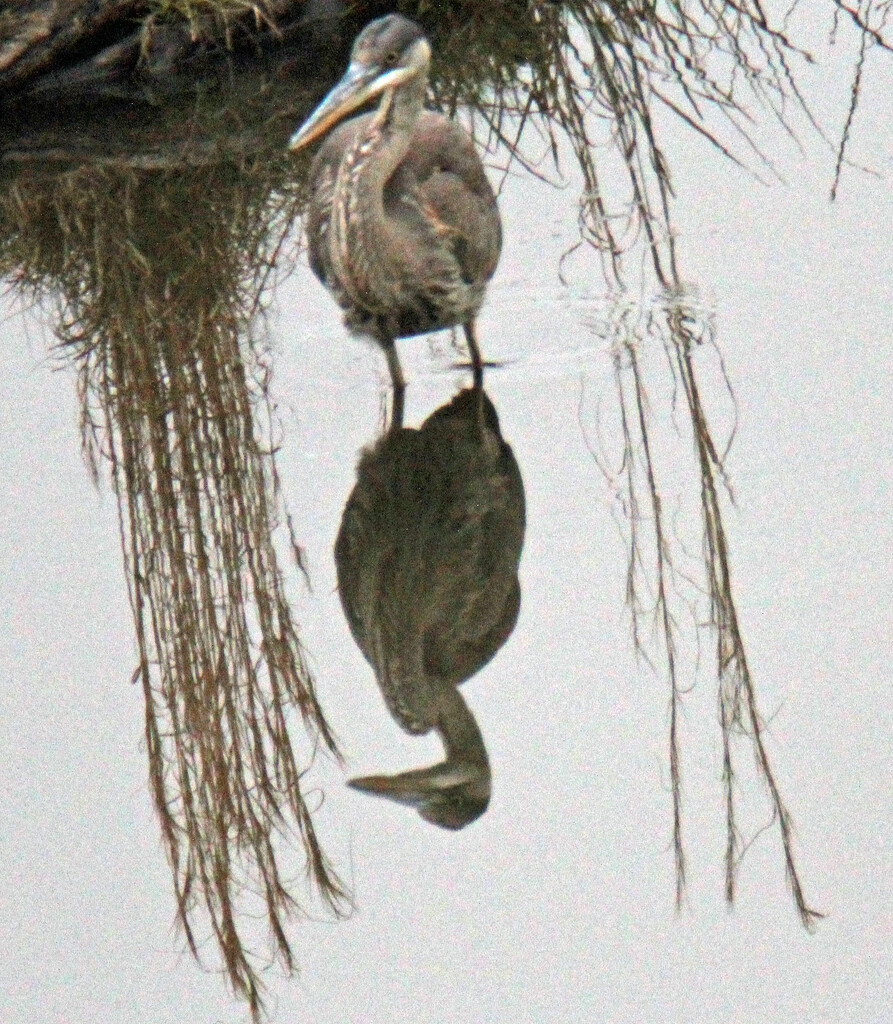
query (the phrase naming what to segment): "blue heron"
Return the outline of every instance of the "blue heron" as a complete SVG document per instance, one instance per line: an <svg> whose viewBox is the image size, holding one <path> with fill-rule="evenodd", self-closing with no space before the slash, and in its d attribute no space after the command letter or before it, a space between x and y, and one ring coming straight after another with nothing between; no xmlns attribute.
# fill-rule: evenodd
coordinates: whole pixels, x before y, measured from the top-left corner
<svg viewBox="0 0 893 1024"><path fill-rule="evenodd" d="M312 164L306 230L311 268L345 311L345 323L352 332L372 338L384 349L395 390L405 386L394 340L460 325L464 328L476 385L482 384L482 362L473 325L501 252L501 225L495 197L469 134L442 114L423 109L432 50L418 25L394 13L368 24L354 42L348 71L289 141L293 151L330 131ZM339 124L342 118L376 96L381 98L377 109Z"/></svg>

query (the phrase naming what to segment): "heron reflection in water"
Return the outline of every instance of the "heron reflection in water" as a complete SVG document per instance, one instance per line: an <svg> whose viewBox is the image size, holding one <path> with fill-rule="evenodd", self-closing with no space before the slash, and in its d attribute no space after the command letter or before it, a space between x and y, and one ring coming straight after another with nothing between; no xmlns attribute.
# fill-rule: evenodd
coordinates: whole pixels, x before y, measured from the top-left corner
<svg viewBox="0 0 893 1024"><path fill-rule="evenodd" d="M468 345L476 386L482 385L482 363L473 325L500 255L501 227L495 197L469 134L439 113L423 110L431 52L419 25L395 13L369 23L356 39L346 74L289 142L294 151L327 132L345 116L374 97L381 97L377 110L349 120L332 130L311 166L307 227L310 266L345 311L345 323L353 332L373 338L384 349L395 390L402 392L404 381L394 340L462 324Z"/></svg>
<svg viewBox="0 0 893 1024"><path fill-rule="evenodd" d="M513 631L521 604L517 572L523 543L525 512L523 484L512 450L501 436L496 410L481 388L465 389L416 429L403 429L399 421L359 459L356 483L345 508L335 550L340 596L353 637L374 670L388 709L404 730L415 735L437 730L447 755L441 764L392 776L372 776L351 780L352 787L416 807L423 818L445 828L459 829L483 814L489 802L491 785L490 767L481 732L457 687L492 659Z"/></svg>

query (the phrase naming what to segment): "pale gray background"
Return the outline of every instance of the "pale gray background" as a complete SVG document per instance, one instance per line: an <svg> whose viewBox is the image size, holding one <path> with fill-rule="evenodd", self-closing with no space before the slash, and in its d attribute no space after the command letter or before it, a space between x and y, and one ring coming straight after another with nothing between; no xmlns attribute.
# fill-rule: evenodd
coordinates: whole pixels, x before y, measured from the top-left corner
<svg viewBox="0 0 893 1024"><path fill-rule="evenodd" d="M572 293L557 283L557 258L575 237L575 182L558 192L532 180L509 179L503 193L506 249L479 326L485 352L518 361L488 378L489 389L525 475L529 532L522 565L524 601L518 628L501 655L465 688L487 740L496 776L488 815L459 835L441 833L404 809L345 790L336 767L320 765L314 775L327 794L317 819L327 848L356 891L359 910L349 922L311 921L295 926L302 976L286 983L270 975L275 1019L314 1022L720 1024L751 1021L852 1024L887 1021L893 1015L890 751L893 433L891 79L881 58L872 60L852 156L884 173L884 181L849 170L836 205L828 205L833 155L812 137L801 155L775 131L766 133L787 183L761 187L690 134L671 127L667 149L675 175L683 273L715 310L720 341L739 402L739 431L729 462L739 504L727 519L740 611L780 783L795 817L801 867L809 898L829 915L812 938L801 930L789 901L775 832L762 837L744 860L737 909L727 914L722 897L722 813L715 689L707 669L686 701L682 729L691 890L682 914L673 913L666 762L667 685L634 659L622 606L623 552L606 488L582 434L614 400L609 358L586 324L598 312L598 261L582 256L571 261ZM72 374L52 371L45 356L52 337L41 318L5 301L0 368L0 1021L21 1024L236 1022L248 1017L217 977L199 972L173 930L173 900L147 788L140 691L127 683L135 658L112 495L92 488L80 459ZM297 606L325 707L348 753L350 772L408 769L440 755L436 741L405 738L389 718L339 611L331 550L358 449L376 434L384 376L379 354L345 337L337 312L305 267L279 289L271 321L279 349L276 384L285 430L280 469L315 585ZM416 422L447 397L458 380L423 342L402 345L411 386L407 419ZM840 119L849 94L843 57L805 83L821 114ZM742 778L750 824L766 817L743 745Z"/></svg>

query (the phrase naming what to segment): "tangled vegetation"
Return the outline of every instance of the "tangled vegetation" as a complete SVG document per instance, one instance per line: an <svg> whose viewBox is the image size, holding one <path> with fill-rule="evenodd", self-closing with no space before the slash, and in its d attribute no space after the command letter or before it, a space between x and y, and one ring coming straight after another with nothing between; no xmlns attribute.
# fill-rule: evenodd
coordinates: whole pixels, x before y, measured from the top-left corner
<svg viewBox="0 0 893 1024"><path fill-rule="evenodd" d="M198 918L210 925L235 990L259 1014L262 990L244 928L251 914L266 920L276 956L290 969L294 959L285 922L300 903L291 879L283 877L280 844L305 850L308 879L337 914L349 910L350 898L319 845L302 779L317 743L337 756L337 746L316 697L274 539L283 517L274 458L276 420L268 399L270 358L256 315L275 254L268 250L271 228L291 221L293 202L280 193L275 206L266 182L252 190L250 173L215 167L174 177L122 169L87 168L55 180L52 188L7 191L4 238L14 238L8 218L15 216L31 247L26 263L18 248L15 282L34 295L58 301L59 354L77 368L85 451L96 478L107 464L119 505L122 545L139 654L134 679L142 686L151 789L173 875L178 917L192 952L199 956ZM217 217L196 223L192 210L207 194L214 194ZM294 707L313 743L304 755L294 745Z"/></svg>

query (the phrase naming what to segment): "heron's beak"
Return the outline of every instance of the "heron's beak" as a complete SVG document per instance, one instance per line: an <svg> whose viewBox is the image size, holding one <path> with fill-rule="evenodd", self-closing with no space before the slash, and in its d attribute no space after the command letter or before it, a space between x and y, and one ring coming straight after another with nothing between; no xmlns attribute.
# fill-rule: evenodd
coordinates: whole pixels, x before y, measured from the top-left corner
<svg viewBox="0 0 893 1024"><path fill-rule="evenodd" d="M394 88L413 76L417 70L413 67L400 67L384 70L377 64L369 65L354 61L349 66L344 76L290 139L288 147L290 151L296 151L326 132L331 127L361 105L388 89Z"/></svg>

